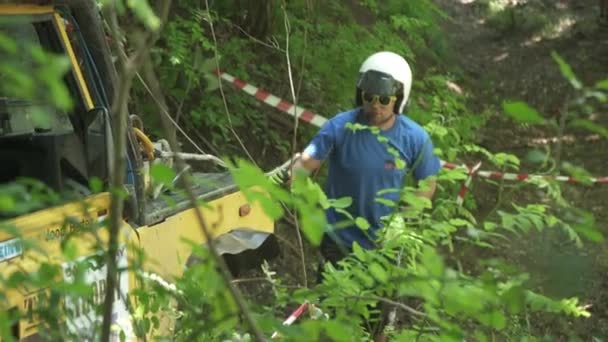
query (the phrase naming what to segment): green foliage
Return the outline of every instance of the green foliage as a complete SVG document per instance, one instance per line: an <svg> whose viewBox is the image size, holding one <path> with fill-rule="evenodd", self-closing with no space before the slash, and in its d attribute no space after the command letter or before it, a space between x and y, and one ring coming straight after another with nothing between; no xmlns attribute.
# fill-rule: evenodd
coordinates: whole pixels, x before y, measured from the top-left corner
<svg viewBox="0 0 608 342"><path fill-rule="evenodd" d="M454 192L468 176L464 170L442 171L437 179L441 188L433 202L415 195L418 188L408 184L399 189L387 189L378 194L378 202L394 207L378 237L378 249L368 251L355 244L353 252L336 267L326 264L323 284L294 290L283 275L265 264L263 280L271 285L271 306L251 304L249 308L266 335L278 330L288 339L298 341L322 340L327 337L340 342L370 338L365 326L372 323L379 304L390 302L407 320L388 332L397 340L447 341L534 338L535 330L520 328L522 317L548 313L577 318L591 315L577 298L553 299L532 286L535 275L514 268L505 254L496 252L513 241L524 240L533 233L556 229L566 234L564 240L582 248L585 238L596 242L604 239L595 227L593 216L563 205L558 185L535 180L533 184L545 187L557 204L500 204L484 218L455 204ZM210 15L190 1L180 1L178 9L163 33L163 48L154 51L154 62L174 109L183 109L182 121L204 130L214 146L222 146L223 154L238 155L233 130L244 130L279 152L286 153L289 146L283 135L272 130L266 108L248 96L231 89L224 89L232 116L226 113L216 80L210 74L215 68L214 52L221 54L221 66L237 77L259 81L281 96L289 97L286 73L284 60L286 32L275 32L278 51L260 52L252 40L233 36L231 29L236 11L235 2L221 2ZM353 25L341 1L324 2L312 13L305 1L290 1L290 52L295 79L302 78L299 102L321 109L331 114L353 106L353 89L360 61L372 52L382 49L393 50L417 62L429 51L439 52L436 20L442 15L432 1L367 1L363 4L374 12L378 22L369 27ZM130 294L130 313L137 334L176 340L250 341L251 337L242 324L236 304L207 249L188 241L193 251L183 275L169 282L156 275L142 271L146 256L136 255L129 269L135 273L140 288ZM104 224L92 224L79 230L61 243L62 259L73 261L74 276L67 281L57 263L41 262L33 272L18 270L0 279L4 289L17 289L25 285L42 290L36 310L25 312L0 310L0 334L8 338L13 323L32 314L42 318L42 335L55 340L75 339L62 319L72 313L59 303L67 298L98 306L100 297L86 280L86 270L103 268L104 252L83 258L78 254L73 237L94 236ZM449 86L458 81L441 70L433 70L418 74L408 115L423 124L432 135L439 155L451 161L461 156L481 155L500 170L518 170L521 160L508 153L492 153L474 144L477 131L486 119L468 110L467 95ZM323 234L342 227L328 225L324 211L331 208L348 215L351 198L328 198L318 183L305 176L297 177L289 190L278 186L252 164L237 158L228 166L236 184L250 203L259 203L268 216L276 220L284 216L288 207L296 212L300 227L309 244L319 245ZM35 182L15 183L0 188L0 214L12 216L60 203L66 199ZM606 80L592 87L582 86L566 62L554 54L558 67L583 100L605 103ZM323 312L294 326L281 326L282 311L305 300ZM542 124L549 122L524 102L504 102L506 114L525 124ZM128 6L151 29L157 24L146 1L119 2L125 11ZM165 166L154 165L150 174L156 182L171 186L176 173ZM177 321L172 336L155 336L165 317ZM581 116L571 123L605 135L606 129ZM53 65L48 87L60 89L61 61ZM219 27L221 45L215 46L206 25L209 20ZM371 228L368 220L350 215L351 222L366 232ZM562 168L583 179L589 174L579 167L566 164ZM350 130L370 129L385 144L377 129L352 124ZM398 193L399 203L390 202L382 195ZM92 191L100 191L99 180L90 180ZM11 45L0 38L0 46L10 53ZM38 247L24 239L24 249L33 250ZM15 227L2 227L3 231L16 235ZM387 143L387 150L398 159L398 155ZM50 93L61 98L61 89ZM96 248L106 250L102 242Z"/></svg>
<svg viewBox="0 0 608 342"><path fill-rule="evenodd" d="M507 115L511 116L515 120L518 122L523 123L541 124L545 121L543 117L535 110L523 102L503 102L503 108Z"/></svg>
<svg viewBox="0 0 608 342"><path fill-rule="evenodd" d="M63 111L69 110L73 104L66 86L62 79L69 69L69 62L66 56L59 56L44 50L37 44L28 40L32 37L0 34L0 49L4 57L0 65L0 72L2 76L0 91L3 95L20 99L29 100L35 103L48 104ZM15 24L19 23L18 19Z"/></svg>
<svg viewBox="0 0 608 342"><path fill-rule="evenodd" d="M118 14L123 15L127 14L127 10L131 10L136 17L150 30L158 30L161 24L160 20L161 19L157 17L147 0L132 0L120 1L98 0L102 7L103 6L114 7L118 13Z"/></svg>

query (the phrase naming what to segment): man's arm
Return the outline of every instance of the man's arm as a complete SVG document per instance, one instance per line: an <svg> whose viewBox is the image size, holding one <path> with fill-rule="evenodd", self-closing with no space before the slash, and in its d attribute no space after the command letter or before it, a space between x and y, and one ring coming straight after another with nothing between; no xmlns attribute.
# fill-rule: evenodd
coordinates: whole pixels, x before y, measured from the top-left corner
<svg viewBox="0 0 608 342"><path fill-rule="evenodd" d="M293 163L293 167L291 170L287 170L285 182L290 185L293 181L293 177L299 173L304 173L308 175L319 169L321 165L321 161L314 158L308 153L304 151L296 156L294 157Z"/></svg>
<svg viewBox="0 0 608 342"><path fill-rule="evenodd" d="M307 173L311 173L317 170L321 165L321 161L316 159L311 156L305 151L304 151L296 162L294 168L295 169L304 169Z"/></svg>

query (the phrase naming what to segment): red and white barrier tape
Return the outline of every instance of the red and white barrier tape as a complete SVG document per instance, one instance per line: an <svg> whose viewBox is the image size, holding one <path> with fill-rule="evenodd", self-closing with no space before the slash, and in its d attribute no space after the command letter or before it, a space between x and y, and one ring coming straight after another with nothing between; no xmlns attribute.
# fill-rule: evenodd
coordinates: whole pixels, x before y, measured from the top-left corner
<svg viewBox="0 0 608 342"><path fill-rule="evenodd" d="M507 180L522 181L530 179L540 179L551 180L574 183L582 182L582 180L571 176L563 176L541 175L506 173L490 171L485 171L477 171L473 174L485 178L500 180L502 179ZM466 165L459 165L442 161L442 167L448 169L468 168ZM592 183L608 183L608 177L591 177L586 180Z"/></svg>
<svg viewBox="0 0 608 342"><path fill-rule="evenodd" d="M253 96L257 99L290 115L296 115L302 120L320 128L327 120L327 118L295 105L268 92L226 73L217 71L217 73L221 79L232 84L236 87ZM539 175L521 174L507 173L488 171L480 171L476 170L473 174L484 178L523 181L529 179L542 179L576 183L581 182L581 180L570 176L561 176ZM465 165L458 165L441 160L442 168L451 169L463 168L467 170L471 170L471 168ZM587 180L592 183L608 183L608 177L593 177Z"/></svg>
<svg viewBox="0 0 608 342"><path fill-rule="evenodd" d="M290 315L283 323L284 326L289 326L295 322L308 308L310 304L306 302L302 304L293 312ZM279 333L275 331L271 336L271 339L275 339L279 337Z"/></svg>
<svg viewBox="0 0 608 342"><path fill-rule="evenodd" d="M246 82L226 73L221 73L220 71L219 75L221 79L232 84L243 91L254 97L260 101L265 103L282 111L293 116L295 115L300 119L306 122L308 122L318 127L320 127L328 120L324 117L316 114L299 106L297 106L290 102L282 99L264 90L247 83Z"/></svg>
<svg viewBox="0 0 608 342"><path fill-rule="evenodd" d="M481 166L481 162L480 162L476 164L476 165L469 169L468 176L468 177L464 183L463 183L461 188L458 194L457 200L457 204L461 207L464 201L464 198L467 192L473 177L480 167Z"/></svg>

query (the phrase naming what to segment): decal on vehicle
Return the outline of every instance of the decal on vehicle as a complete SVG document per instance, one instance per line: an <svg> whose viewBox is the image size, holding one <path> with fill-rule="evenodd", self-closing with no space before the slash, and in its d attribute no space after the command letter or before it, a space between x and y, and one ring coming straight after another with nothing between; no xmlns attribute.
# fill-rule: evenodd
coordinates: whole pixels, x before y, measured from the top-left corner
<svg viewBox="0 0 608 342"><path fill-rule="evenodd" d="M23 253L23 249L22 242L20 238L16 238L0 242L0 262L2 262L19 256Z"/></svg>
<svg viewBox="0 0 608 342"><path fill-rule="evenodd" d="M65 308L69 315L68 324L69 331L87 340L92 339L96 327L101 325L103 319L101 311L106 293L106 278L107 266L101 252L93 255L82 257L74 261L63 263L63 270L65 282L74 282L78 265L84 262L86 266L84 274L84 283L92 287L92 298L69 297L65 297ZM127 340L131 340L133 336L133 331L126 302L128 289L128 273L124 271L119 274L118 288L114 295L114 301L112 315L112 340L119 340L119 335L121 331L125 334ZM128 265L126 248L123 244L118 250L117 259L117 268L125 270Z"/></svg>

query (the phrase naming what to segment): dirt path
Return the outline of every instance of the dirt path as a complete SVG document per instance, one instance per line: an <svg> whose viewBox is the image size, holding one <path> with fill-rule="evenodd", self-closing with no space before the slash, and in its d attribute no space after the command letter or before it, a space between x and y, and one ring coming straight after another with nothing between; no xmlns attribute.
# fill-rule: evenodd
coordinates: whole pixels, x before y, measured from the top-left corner
<svg viewBox="0 0 608 342"><path fill-rule="evenodd" d="M596 21L598 9L596 0L555 1L545 5L538 1L522 6L503 16L508 24L496 19L489 19L476 0L437 0L438 4L453 20L445 24L455 61L462 69L466 79L476 81L466 85L475 95L478 109L489 104L498 106L503 99L527 101L547 118L558 118L563 110L566 99L572 96L572 88L561 75L557 65L550 55L552 51L557 52L573 67L574 71L584 84L592 84L608 77L608 28L601 28ZM525 138L550 137L557 133L549 129L540 130L528 129L503 130L505 124L512 126L511 121L497 112L488 126L481 143L495 151L500 148L512 148L525 142ZM596 165L592 162L588 167L594 171L604 171L607 165ZM605 107L603 113L597 113L596 118L608 124L607 115ZM538 28L542 23L544 27Z"/></svg>

